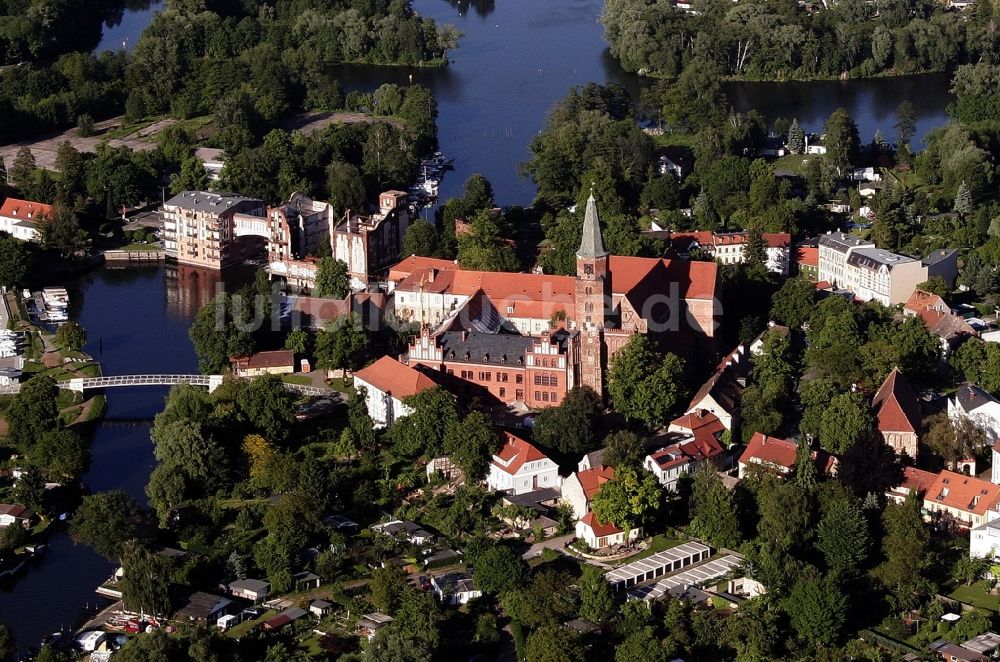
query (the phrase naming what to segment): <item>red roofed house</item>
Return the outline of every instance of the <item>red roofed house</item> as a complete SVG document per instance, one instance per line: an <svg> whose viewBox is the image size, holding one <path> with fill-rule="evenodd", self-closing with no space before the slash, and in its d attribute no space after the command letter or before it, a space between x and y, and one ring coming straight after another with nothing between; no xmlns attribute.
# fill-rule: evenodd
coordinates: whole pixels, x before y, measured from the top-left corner
<svg viewBox="0 0 1000 662"><path fill-rule="evenodd" d="M671 491L676 491L677 483L681 476L695 471L705 462L720 460L724 455L724 450L715 436L706 430L702 430L692 437L667 446L646 456L643 464L644 468L653 473L664 488Z"/></svg>
<svg viewBox="0 0 1000 662"><path fill-rule="evenodd" d="M266 374L282 375L295 372L295 365L294 352L287 350L270 351L260 352L247 356L231 357L230 362L234 375L241 377L254 377Z"/></svg>
<svg viewBox="0 0 1000 662"><path fill-rule="evenodd" d="M696 436L700 433L710 435L718 439L726 429L718 416L713 413L703 410L698 410L679 417L670 423L668 432L676 432Z"/></svg>
<svg viewBox="0 0 1000 662"><path fill-rule="evenodd" d="M442 271L458 270L460 268L457 260L449 260L411 255L389 268L388 277L388 283L389 293L393 290L396 284L409 277L416 272L431 269Z"/></svg>
<svg viewBox="0 0 1000 662"><path fill-rule="evenodd" d="M798 274L813 282L817 280L819 254L818 247L814 246L801 246L796 248L796 262Z"/></svg>
<svg viewBox="0 0 1000 662"><path fill-rule="evenodd" d="M926 494L937 480L938 474L907 466L903 470L904 475L903 482L899 485L887 491L886 496L897 503L902 503L908 498L910 494L915 494L922 499L924 494Z"/></svg>
<svg viewBox="0 0 1000 662"><path fill-rule="evenodd" d="M949 356L966 338L980 335L961 316L955 315L945 301L939 296L916 288L904 306L903 311L904 316L918 316L922 318L928 330L940 339L944 356Z"/></svg>
<svg viewBox="0 0 1000 662"><path fill-rule="evenodd" d="M965 529L977 527L989 521L989 510L995 507L1000 497L1000 487L992 483L962 474L945 470L938 475L936 480L924 495L924 507L931 515L933 519L946 521Z"/></svg>
<svg viewBox="0 0 1000 662"><path fill-rule="evenodd" d="M614 475L614 468L606 466L601 466L590 469L576 472L563 481L561 492L561 500L571 506L576 519L583 518L590 510L590 504L602 485L612 479Z"/></svg>
<svg viewBox="0 0 1000 662"><path fill-rule="evenodd" d="M23 506L14 504L0 504L0 527L4 528L15 524L19 524L27 529L33 516L32 512Z"/></svg>
<svg viewBox="0 0 1000 662"><path fill-rule="evenodd" d="M746 385L746 380L751 368L746 345L741 344L722 360L715 371L694 395L686 411L690 413L698 413L703 416L707 413L715 416L726 430L732 430L738 421L738 412L742 393Z"/></svg>
<svg viewBox="0 0 1000 662"><path fill-rule="evenodd" d="M533 445L509 432L504 432L505 443L499 452L493 455L486 481L489 489L518 495L545 488L558 489L559 483L558 466Z"/></svg>
<svg viewBox="0 0 1000 662"><path fill-rule="evenodd" d="M887 444L899 454L906 454L915 459L917 455L919 433L921 424L920 407L917 398L905 376L897 368L892 370L874 396L872 405L875 410L878 428Z"/></svg>
<svg viewBox="0 0 1000 662"><path fill-rule="evenodd" d="M359 390L364 389L369 416L377 427L387 427L397 419L413 413L403 400L435 386L435 382L421 372L402 363L388 356L384 356L370 365L354 373L355 388Z"/></svg>
<svg viewBox="0 0 1000 662"><path fill-rule="evenodd" d="M612 524L606 524L599 521L594 513L590 512L578 521L576 527L576 536L587 543L591 549L600 549L626 543L626 537L630 541L636 540L641 534L641 527L630 530L626 536L626 531Z"/></svg>
<svg viewBox="0 0 1000 662"><path fill-rule="evenodd" d="M52 216L52 205L14 198L7 198L0 208L0 231L5 232L20 240L27 241L38 241L40 224Z"/></svg>
<svg viewBox="0 0 1000 662"><path fill-rule="evenodd" d="M789 440L772 437L756 432L753 436L738 461L738 478L743 479L748 466L752 464L759 465L783 475L788 475L793 471L795 464L797 444L794 440ZM820 473L830 475L835 474L837 459L822 451L818 452L814 450L812 456Z"/></svg>

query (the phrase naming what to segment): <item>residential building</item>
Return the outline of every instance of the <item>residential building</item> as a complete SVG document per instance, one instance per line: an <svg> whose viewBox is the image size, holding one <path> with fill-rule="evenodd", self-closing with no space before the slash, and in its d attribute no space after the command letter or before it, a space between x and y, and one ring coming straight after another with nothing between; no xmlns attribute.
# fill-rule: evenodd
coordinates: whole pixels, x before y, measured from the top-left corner
<svg viewBox="0 0 1000 662"><path fill-rule="evenodd" d="M204 592L199 591L190 595L186 604L175 613L175 619L215 624L218 619L227 613L233 602L227 598Z"/></svg>
<svg viewBox="0 0 1000 662"><path fill-rule="evenodd" d="M713 414L727 431L733 431L739 421L739 405L751 368L748 348L745 344L741 344L725 357L714 371L693 396L686 410L687 414L696 413L702 416Z"/></svg>
<svg viewBox="0 0 1000 662"><path fill-rule="evenodd" d="M899 504L904 503L912 494L922 501L924 496L933 486L937 479L938 474L906 465L903 469L903 479L902 483L886 492L886 497Z"/></svg>
<svg viewBox="0 0 1000 662"><path fill-rule="evenodd" d="M577 468L578 472L601 467L604 466L604 459L605 449L602 448L586 454L580 461Z"/></svg>
<svg viewBox="0 0 1000 662"><path fill-rule="evenodd" d="M319 599L314 599L309 602L308 607L308 611L313 615L320 619L321 619L330 614L333 608L333 604L325 600Z"/></svg>
<svg viewBox="0 0 1000 662"><path fill-rule="evenodd" d="M717 415L706 410L697 410L678 417L671 422L668 428L668 432L679 433L691 436L708 435L718 440L726 429L722 422Z"/></svg>
<svg viewBox="0 0 1000 662"><path fill-rule="evenodd" d="M929 645L928 649L937 654L937 658L945 662L989 662L991 658L976 651L965 648L964 646L952 643L945 640L939 640Z"/></svg>
<svg viewBox="0 0 1000 662"><path fill-rule="evenodd" d="M670 242L682 257L697 249L703 250L720 263L724 265L731 265L743 263L745 259L745 253L750 241L750 231L724 232L698 231L700 232L672 233ZM791 235L787 233L761 233L766 247L766 266L769 271L785 276L789 274L791 251Z"/></svg>
<svg viewBox="0 0 1000 662"><path fill-rule="evenodd" d="M261 200L230 193L215 193L199 191L185 191L167 200L162 207L164 248L167 255L175 258L180 263L216 269L227 267L259 254L264 250L266 243L262 236L245 233L244 227L248 224L247 219L262 219L266 213ZM236 221L237 213L245 220L238 229Z"/></svg>
<svg viewBox="0 0 1000 662"><path fill-rule="evenodd" d="M460 270L458 260L449 260L411 255L389 268L387 280L387 291L391 294L397 284L419 271L427 272L432 269L439 271Z"/></svg>
<svg viewBox="0 0 1000 662"><path fill-rule="evenodd" d="M306 611L299 607L288 607L274 617L264 621L261 625L261 629L266 632L269 631L278 631L282 630L290 625L295 621L307 615Z"/></svg>
<svg viewBox="0 0 1000 662"><path fill-rule="evenodd" d="M571 475L563 481L561 491L561 500L571 506L575 519L581 519L590 511L592 501L602 485L612 479L614 475L614 468L605 466L601 466L579 471Z"/></svg>
<svg viewBox="0 0 1000 662"><path fill-rule="evenodd" d="M451 572L442 575L432 576L430 581L432 589L437 597L442 603L450 605L463 605L481 596L483 592L476 588L474 580L468 572Z"/></svg>
<svg viewBox="0 0 1000 662"><path fill-rule="evenodd" d="M380 613L370 613L363 616L358 623L358 630L360 635L365 637L369 641L374 637L378 630L387 625L393 621L393 617Z"/></svg>
<svg viewBox="0 0 1000 662"><path fill-rule="evenodd" d="M484 394L504 403L521 402L532 408L557 406L576 383L572 360L573 345L571 335L562 329L550 335L544 334L538 338L513 334L460 331L447 331L433 336L425 326L419 337L415 339L403 361L410 366L423 366L440 374L443 383L451 382L458 388L474 385Z"/></svg>
<svg viewBox="0 0 1000 662"><path fill-rule="evenodd" d="M705 463L719 461L724 454L724 450L714 434L704 430L693 436L660 449L646 456L643 463L644 468L653 473L664 488L669 491L677 491L677 481L683 476L692 473Z"/></svg>
<svg viewBox="0 0 1000 662"><path fill-rule="evenodd" d="M376 427L387 427L396 420L412 413L411 409L402 400L436 386L435 382L423 373L388 356L384 356L372 364L354 373L354 383L356 390L364 392L369 415Z"/></svg>
<svg viewBox="0 0 1000 662"><path fill-rule="evenodd" d="M434 536L419 525L413 522L394 519L389 521L371 526L371 530L388 536L403 539L411 544L421 546L433 542Z"/></svg>
<svg viewBox="0 0 1000 662"><path fill-rule="evenodd" d="M924 507L932 519L964 529L979 527L990 519L987 514L997 503L1000 498L1000 486L966 475L946 470L939 473L934 483L928 490L924 498Z"/></svg>
<svg viewBox="0 0 1000 662"><path fill-rule="evenodd" d="M576 525L576 536L585 542L592 549L597 550L634 541L640 537L642 532L640 528L635 528L627 531L614 525L600 522L594 513L590 512L578 521Z"/></svg>
<svg viewBox="0 0 1000 662"><path fill-rule="evenodd" d="M796 248L796 273L814 283L818 280L818 269L819 251L817 246L812 246L804 245Z"/></svg>
<svg viewBox="0 0 1000 662"><path fill-rule="evenodd" d="M872 406L876 415L877 427L886 443L899 454L905 454L914 459L917 457L919 435L921 427L921 419L919 402L907 379L898 368L894 368L887 377L874 396Z"/></svg>
<svg viewBox="0 0 1000 662"><path fill-rule="evenodd" d="M492 490L520 494L546 488L558 488L560 484L557 465L533 445L509 432L504 432L505 443L497 454L493 455L486 480L487 486Z"/></svg>
<svg viewBox="0 0 1000 662"><path fill-rule="evenodd" d="M52 215L52 206L37 202L9 197L0 206L0 232L5 232L17 239L25 241L39 241L41 227Z"/></svg>
<svg viewBox="0 0 1000 662"><path fill-rule="evenodd" d="M268 581L247 578L234 581L227 585L231 595L244 599L249 600L256 604L263 601L267 596L270 591L270 585Z"/></svg>
<svg viewBox="0 0 1000 662"><path fill-rule="evenodd" d="M277 207L269 207L264 220L259 222L257 230L267 241L268 273L273 277L280 278L292 287L301 290L312 290L315 286L317 263L316 256L323 244L329 241L331 226L335 223L334 208L330 203L313 200L300 192L292 194L287 202Z"/></svg>
<svg viewBox="0 0 1000 662"><path fill-rule="evenodd" d="M771 437L758 432L753 435L738 461L738 478L743 480L748 466L753 465L761 466L782 476L787 476L793 472L795 464L798 445L794 440ZM833 475L836 471L836 459L823 451L812 450L811 454L819 473L825 475Z"/></svg>
<svg viewBox="0 0 1000 662"><path fill-rule="evenodd" d="M940 296L916 289L905 304L903 310L904 316L918 316L922 318L928 330L940 339L943 356L948 357L961 344L967 339L980 334L962 317L956 315Z"/></svg>
<svg viewBox="0 0 1000 662"><path fill-rule="evenodd" d="M970 419L986 430L989 438L994 439L1000 438L1000 402L986 391L975 384L964 384L957 389L953 398L948 401L948 413L952 418L961 417ZM1000 479L993 482L1000 483Z"/></svg>
<svg viewBox="0 0 1000 662"><path fill-rule="evenodd" d="M333 257L346 263L352 289L361 290L368 289L369 282L398 261L404 235L411 221L406 201L407 196L405 192L390 190L379 194L378 210L370 215L360 215L351 210L347 211L342 219L330 228L330 240Z"/></svg>
<svg viewBox="0 0 1000 662"><path fill-rule="evenodd" d="M275 350L255 353L249 356L230 357L230 361L234 376L242 377L254 377L266 374L282 375L295 372L295 361L294 352L287 350Z"/></svg>
<svg viewBox="0 0 1000 662"><path fill-rule="evenodd" d="M949 277L957 268L957 254L953 251L943 251L923 261L877 248L873 243L839 231L822 235L819 239L818 280L827 282L836 287L849 290L861 301L875 300L887 305L904 304L918 285L934 276Z"/></svg>
<svg viewBox="0 0 1000 662"><path fill-rule="evenodd" d="M23 506L15 504L0 504L0 527L5 528L12 525L19 525L26 528L28 527L33 516L32 512Z"/></svg>
<svg viewBox="0 0 1000 662"><path fill-rule="evenodd" d="M1000 554L1000 519L992 519L970 530L970 547L969 552L970 558L984 558L996 560Z"/></svg>

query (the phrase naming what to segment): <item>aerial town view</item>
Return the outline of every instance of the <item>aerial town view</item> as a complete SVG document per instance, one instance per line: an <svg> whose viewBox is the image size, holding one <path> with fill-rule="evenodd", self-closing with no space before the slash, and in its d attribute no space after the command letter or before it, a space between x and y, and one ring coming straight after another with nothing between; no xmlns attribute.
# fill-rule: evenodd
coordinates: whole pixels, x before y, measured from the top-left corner
<svg viewBox="0 0 1000 662"><path fill-rule="evenodd" d="M1000 661L1000 1L978 0L0 0L0 662L305 662L545 662Z"/></svg>

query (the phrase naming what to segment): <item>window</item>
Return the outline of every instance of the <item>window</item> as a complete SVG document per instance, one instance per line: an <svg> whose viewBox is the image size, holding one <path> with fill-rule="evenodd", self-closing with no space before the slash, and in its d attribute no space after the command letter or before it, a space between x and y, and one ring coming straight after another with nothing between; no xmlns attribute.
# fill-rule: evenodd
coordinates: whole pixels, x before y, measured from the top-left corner
<svg viewBox="0 0 1000 662"><path fill-rule="evenodd" d="M515 377L515 383L518 384L522 384L523 382L523 375L521 374L516 374Z"/></svg>
<svg viewBox="0 0 1000 662"><path fill-rule="evenodd" d="M542 398L541 398L543 402L548 402L549 400L549 392L541 392Z"/></svg>
<svg viewBox="0 0 1000 662"><path fill-rule="evenodd" d="M479 380L481 381L490 382L492 379L492 373L487 371L479 371Z"/></svg>
<svg viewBox="0 0 1000 662"><path fill-rule="evenodd" d="M506 389L502 387L499 390L499 396L502 398L506 396Z"/></svg>
<svg viewBox="0 0 1000 662"><path fill-rule="evenodd" d="M541 394L539 391L535 391L534 396L535 394L535 399L536 401L540 401L541 399Z"/></svg>

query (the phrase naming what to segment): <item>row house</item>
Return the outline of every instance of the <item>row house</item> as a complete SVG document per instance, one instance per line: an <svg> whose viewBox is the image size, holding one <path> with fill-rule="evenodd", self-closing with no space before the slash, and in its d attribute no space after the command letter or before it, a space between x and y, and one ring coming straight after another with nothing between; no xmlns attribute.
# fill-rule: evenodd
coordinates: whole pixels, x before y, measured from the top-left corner
<svg viewBox="0 0 1000 662"><path fill-rule="evenodd" d="M860 302L874 300L888 306L906 303L917 285L938 275L951 284L957 271L957 252L948 250L936 251L923 260L908 257L877 248L874 243L842 232L832 232L819 237L818 280L851 291Z"/></svg>
<svg viewBox="0 0 1000 662"><path fill-rule="evenodd" d="M42 227L52 215L52 206L37 202L10 197L5 200L0 208L0 232L4 232L19 240L35 242L40 240Z"/></svg>
<svg viewBox="0 0 1000 662"><path fill-rule="evenodd" d="M402 246L402 240L411 222L405 192L391 190L380 193L377 211L369 215L360 215L349 209L338 223L330 227L330 241L333 257L346 263L352 289L361 290L367 289L371 281L379 276L398 260Z"/></svg>
<svg viewBox="0 0 1000 662"><path fill-rule="evenodd" d="M509 432L504 432L504 443L500 450L492 456L486 480L488 488L492 490L517 495L544 489L558 489L560 484L558 466L535 446Z"/></svg>
<svg viewBox="0 0 1000 662"><path fill-rule="evenodd" d="M505 403L524 402L528 407L537 408L555 406L561 403L569 389L575 385L571 353L573 344L570 335L565 330L535 338L529 336L461 331L450 331L432 335L425 326L422 333L411 345L403 361L413 367L424 366L444 374L454 384L456 379L467 385L473 385L488 392L495 399Z"/></svg>
<svg viewBox="0 0 1000 662"><path fill-rule="evenodd" d="M267 242L261 234L247 233L237 229L236 216L240 215L244 219L243 224L264 223L265 209L261 200L230 193L216 193L200 191L183 191L168 200L162 205L164 252L182 264L219 269L241 262L262 252Z"/></svg>

